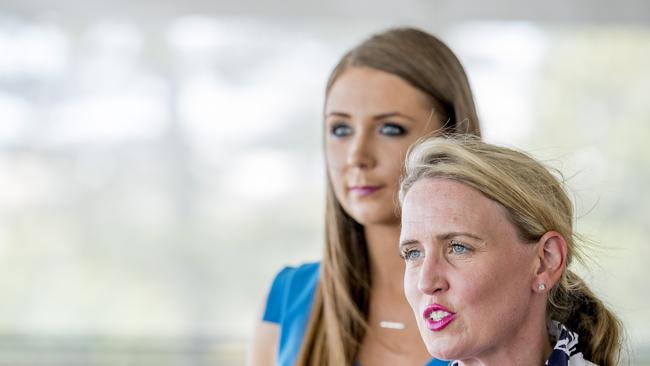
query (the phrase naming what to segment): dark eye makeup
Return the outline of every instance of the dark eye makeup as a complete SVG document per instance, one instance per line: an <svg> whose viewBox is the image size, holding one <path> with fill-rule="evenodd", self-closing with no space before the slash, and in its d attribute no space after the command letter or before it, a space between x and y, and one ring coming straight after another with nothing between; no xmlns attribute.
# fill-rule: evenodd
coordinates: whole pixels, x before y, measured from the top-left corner
<svg viewBox="0 0 650 366"><path fill-rule="evenodd" d="M407 129L395 123L382 123L378 128L377 132L382 135L392 137L397 137L402 136L407 134ZM332 124L328 132L333 136L337 137L341 137L350 136L353 132L353 128L349 124L341 122L337 122Z"/></svg>
<svg viewBox="0 0 650 366"><path fill-rule="evenodd" d="M379 129L379 132L384 135L391 136L401 136L406 134L407 130L403 127L397 124L393 123L383 123Z"/></svg>
<svg viewBox="0 0 650 366"><path fill-rule="evenodd" d="M342 137L350 135L352 132L352 128L346 124L342 123L336 123L331 126L330 130L330 134L336 137Z"/></svg>

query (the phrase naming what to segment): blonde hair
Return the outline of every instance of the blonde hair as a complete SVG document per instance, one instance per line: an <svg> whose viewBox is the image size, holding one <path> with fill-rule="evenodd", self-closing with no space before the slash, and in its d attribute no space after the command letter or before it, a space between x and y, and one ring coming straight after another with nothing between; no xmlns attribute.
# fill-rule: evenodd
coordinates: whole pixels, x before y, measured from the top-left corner
<svg viewBox="0 0 650 366"><path fill-rule="evenodd" d="M536 242L548 231L556 231L563 236L567 244L567 267L574 258L581 258L580 239L573 229L573 206L566 192L563 181L557 178L549 168L522 152L485 143L473 137L460 135L425 139L413 146L407 157L405 174L400 188L400 203L414 183L423 178L438 178L451 179L470 186L505 208L521 239L527 242ZM601 366L616 365L619 360L622 343L622 325L618 319L588 287L582 279L570 270L566 269L558 283L550 290L547 305L547 317L560 322L579 334L585 358Z"/></svg>
<svg viewBox="0 0 650 366"><path fill-rule="evenodd" d="M326 242L318 286L302 346L296 364L300 366L314 365L325 366L352 365L356 359L361 344L366 334L372 281L366 240L362 226L346 213L336 198L328 176L326 215ZM326 96L338 77L351 67L368 67L396 75L424 93L428 98L437 116L444 124L444 131L469 133L480 136L480 128L468 80L458 59L448 47L434 36L414 28L396 28L374 35L344 55L331 74L326 89Z"/></svg>

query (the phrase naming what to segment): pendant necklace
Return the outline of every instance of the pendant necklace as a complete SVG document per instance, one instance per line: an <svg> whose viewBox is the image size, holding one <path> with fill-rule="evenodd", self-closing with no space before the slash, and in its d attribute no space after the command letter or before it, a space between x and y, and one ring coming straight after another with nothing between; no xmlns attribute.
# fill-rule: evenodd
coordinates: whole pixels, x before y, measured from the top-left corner
<svg viewBox="0 0 650 366"><path fill-rule="evenodd" d="M379 322L379 326L383 328L389 329L400 330L404 330L405 328L405 324L401 322L398 322L386 321L383 320Z"/></svg>

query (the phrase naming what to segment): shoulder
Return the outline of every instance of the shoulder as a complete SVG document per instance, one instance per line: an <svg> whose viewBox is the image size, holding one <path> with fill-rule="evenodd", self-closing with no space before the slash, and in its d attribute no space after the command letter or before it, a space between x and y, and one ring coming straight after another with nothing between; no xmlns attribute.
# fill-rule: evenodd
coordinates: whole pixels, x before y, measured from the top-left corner
<svg viewBox="0 0 650 366"><path fill-rule="evenodd" d="M270 288L264 313L263 320L275 323L280 323L286 312L293 307L303 305L306 301L310 301L313 296L319 277L320 262L314 262L312 263L307 263L297 266L289 266L285 267L277 273Z"/></svg>
<svg viewBox="0 0 650 366"><path fill-rule="evenodd" d="M314 262L310 263L306 263L298 266L287 266L278 272L274 280L271 288L271 292L282 293L288 292L292 293L317 280L319 276L320 262Z"/></svg>
<svg viewBox="0 0 650 366"><path fill-rule="evenodd" d="M279 273L279 275L282 274L286 276L290 276L293 278L298 278L300 279L317 275L320 267L320 262L310 262L306 263L296 266L288 266L283 268Z"/></svg>

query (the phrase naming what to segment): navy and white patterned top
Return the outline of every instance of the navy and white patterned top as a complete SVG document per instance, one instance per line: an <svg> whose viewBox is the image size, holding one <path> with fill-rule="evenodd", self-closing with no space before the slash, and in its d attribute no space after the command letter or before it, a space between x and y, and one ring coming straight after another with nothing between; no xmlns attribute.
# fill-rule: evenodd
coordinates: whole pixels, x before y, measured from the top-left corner
<svg viewBox="0 0 650 366"><path fill-rule="evenodd" d="M578 334L573 332L557 321L551 321L548 325L548 329L549 333L553 339L557 339L555 346L549 358L545 363L545 366L598 366L593 363L584 359L578 340Z"/></svg>
<svg viewBox="0 0 650 366"><path fill-rule="evenodd" d="M556 321L551 321L548 325L548 329L549 333L553 339L557 340L553 350L549 358L544 364L544 366L598 366L590 361L585 360L581 351L578 341L578 334L569 330L562 324ZM453 361L449 366L459 366L459 361Z"/></svg>

